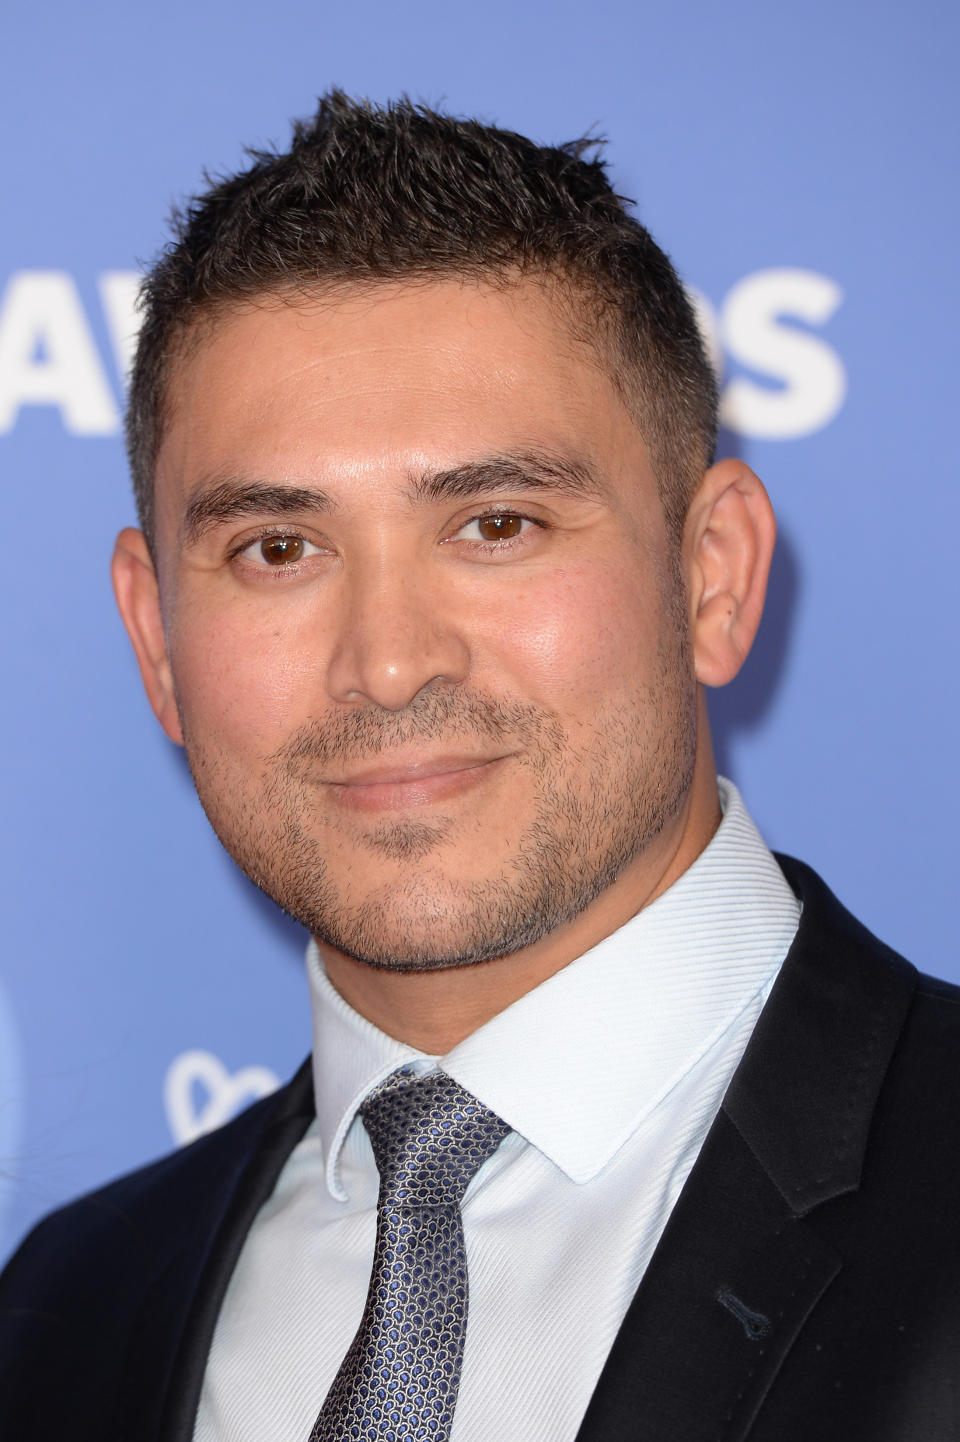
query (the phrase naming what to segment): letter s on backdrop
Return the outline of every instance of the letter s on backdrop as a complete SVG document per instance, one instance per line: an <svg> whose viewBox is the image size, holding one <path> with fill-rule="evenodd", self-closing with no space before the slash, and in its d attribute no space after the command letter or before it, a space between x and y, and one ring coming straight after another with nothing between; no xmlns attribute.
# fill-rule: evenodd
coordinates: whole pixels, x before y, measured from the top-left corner
<svg viewBox="0 0 960 1442"><path fill-rule="evenodd" d="M781 321L792 318L816 326L829 321L844 297L838 283L815 271L781 268L753 272L732 287L723 304L720 321L724 348L733 360L782 384L767 388L746 376L734 376L724 388L721 405L721 423L733 432L759 439L794 439L821 429L833 419L843 405L847 388L846 372L838 355L824 340Z"/></svg>

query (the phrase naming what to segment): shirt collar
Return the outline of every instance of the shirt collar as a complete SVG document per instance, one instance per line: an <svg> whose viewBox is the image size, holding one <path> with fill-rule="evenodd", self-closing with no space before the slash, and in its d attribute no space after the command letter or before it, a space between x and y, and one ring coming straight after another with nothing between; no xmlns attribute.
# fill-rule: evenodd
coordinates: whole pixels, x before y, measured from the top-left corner
<svg viewBox="0 0 960 1442"><path fill-rule="evenodd" d="M578 1183L595 1176L692 1067L717 1044L759 992L769 987L794 937L800 906L747 813L736 787L721 778L719 785L723 819L708 846L672 887L610 936L489 1021L442 1058L430 1057L385 1035L350 1008L327 980L319 949L310 943L308 969L314 1024L314 1077L318 1118L331 1194L344 1199L338 1168L343 1141L366 1094L400 1065L424 1071L438 1064Z"/></svg>
<svg viewBox="0 0 960 1442"><path fill-rule="evenodd" d="M312 1062L317 1118L326 1164L327 1185L334 1198L346 1200L339 1173L340 1155L345 1137L363 1100L380 1081L402 1066L417 1070L430 1069L437 1060L387 1035L357 1013L332 986L326 974L319 946L311 939L307 951L307 970L313 1020L313 1051Z"/></svg>

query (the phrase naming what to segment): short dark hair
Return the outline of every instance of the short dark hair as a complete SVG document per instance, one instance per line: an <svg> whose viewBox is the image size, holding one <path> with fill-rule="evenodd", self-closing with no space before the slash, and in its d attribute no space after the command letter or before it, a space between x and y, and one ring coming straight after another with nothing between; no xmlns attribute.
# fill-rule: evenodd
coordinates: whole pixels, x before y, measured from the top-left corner
<svg viewBox="0 0 960 1442"><path fill-rule="evenodd" d="M679 534L692 492L714 455L717 423L717 387L688 297L669 259L612 188L593 139L546 147L509 131L439 113L405 99L382 107L352 100L337 89L322 97L312 121L295 123L290 148L284 152L249 151L250 168L215 182L173 218L174 238L145 278L139 299L143 318L131 383L127 420L127 441L140 522L150 543L153 539L153 474L162 433L168 384L176 358L198 323L265 294L292 294L346 284L446 276L485 277L502 284L524 275L558 281L573 316L579 316L636 419L650 451L669 527Z"/></svg>

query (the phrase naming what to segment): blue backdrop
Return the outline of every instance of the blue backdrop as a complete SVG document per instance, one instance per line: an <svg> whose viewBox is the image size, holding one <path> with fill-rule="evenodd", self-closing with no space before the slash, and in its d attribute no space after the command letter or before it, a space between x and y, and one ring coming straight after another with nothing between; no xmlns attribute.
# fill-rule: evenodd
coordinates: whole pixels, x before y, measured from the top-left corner
<svg viewBox="0 0 960 1442"><path fill-rule="evenodd" d="M380 100L402 92L554 141L591 129L608 134L615 177L696 290L723 375L725 444L766 478L782 523L769 611L756 653L734 687L714 698L722 768L737 779L770 843L808 859L872 928L928 970L960 977L949 918L958 791L954 757L957 490L954 478L956 275L957 12L938 4L816 0L789 9L760 0L659 5L559 0L369 0L362 8L296 0L168 0L162 5L36 3L4 21L1 110L6 195L0 241L0 456L9 548L2 574L8 630L2 722L9 775L2 864L6 945L0 973L0 1254L42 1210L211 1126L292 1069L309 1044L301 936L235 871L206 826L180 758L153 723L113 607L106 570L114 531L133 517L118 430L136 265L157 252L170 202L201 184L201 168L235 168L244 142L286 141L287 122L332 83Z"/></svg>

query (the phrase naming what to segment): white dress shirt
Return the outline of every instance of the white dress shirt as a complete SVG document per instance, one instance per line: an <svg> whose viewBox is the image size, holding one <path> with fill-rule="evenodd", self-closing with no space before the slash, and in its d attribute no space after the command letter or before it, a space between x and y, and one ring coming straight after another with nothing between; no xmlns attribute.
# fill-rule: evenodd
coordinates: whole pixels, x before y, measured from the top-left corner
<svg viewBox="0 0 960 1442"><path fill-rule="evenodd" d="M471 1295L462 1376L450 1442L572 1442L618 1328L694 1161L797 928L800 907L730 782L719 781L724 820L706 849L675 885L613 934L501 1013L441 1058L431 1058L383 1034L351 1009L327 981L320 952L311 944L308 966L314 1021L314 1073L318 1117L292 1155L248 1236L218 1319L196 1423L194 1442L304 1442L359 1323L367 1291L376 1230L377 1170L357 1108L374 1085L400 1065L445 1070L513 1128L470 1184L462 1206Z"/></svg>

